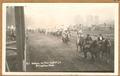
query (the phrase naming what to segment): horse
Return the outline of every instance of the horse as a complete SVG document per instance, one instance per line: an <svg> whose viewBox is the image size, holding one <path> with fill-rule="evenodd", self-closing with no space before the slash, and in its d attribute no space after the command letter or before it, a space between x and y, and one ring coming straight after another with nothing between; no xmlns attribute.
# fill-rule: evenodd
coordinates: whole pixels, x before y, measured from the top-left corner
<svg viewBox="0 0 120 76"><path fill-rule="evenodd" d="M91 42L93 43L91 43L89 48L87 49L90 49L86 52L90 52L92 57L92 59L98 58L105 59L106 58L108 60L110 56L111 44L110 40L106 39L102 41L95 40Z"/></svg>
<svg viewBox="0 0 120 76"><path fill-rule="evenodd" d="M62 40L64 43L68 43L69 40L70 42L70 34L65 32L63 32L62 35Z"/></svg>
<svg viewBox="0 0 120 76"><path fill-rule="evenodd" d="M110 40L106 39L102 42L102 46L101 44L100 49L101 55L100 53L102 60L104 58L105 59L106 58L108 60L110 56L111 47L111 43Z"/></svg>
<svg viewBox="0 0 120 76"><path fill-rule="evenodd" d="M15 31L11 31L9 37L10 35L10 40L15 40L16 38L16 36Z"/></svg>
<svg viewBox="0 0 120 76"><path fill-rule="evenodd" d="M77 52L82 53L84 53L84 58L87 58L88 56L88 51L90 53L91 57L91 59L95 60L96 58L99 59L97 58L102 59L106 58L108 60L110 56L111 44L110 40L106 39L105 39L101 41L97 40L98 39L92 40L87 42L84 38L85 37L80 36L82 35L76 34L78 35L77 38L76 44L77 46ZM79 47L80 49L81 50L78 49Z"/></svg>
<svg viewBox="0 0 120 76"><path fill-rule="evenodd" d="M98 44L97 45L97 40L93 40L90 46L89 51L90 52L92 57L90 57L94 60L99 57L100 50Z"/></svg>
<svg viewBox="0 0 120 76"><path fill-rule="evenodd" d="M57 31L56 34L57 38L58 37L62 35L62 31Z"/></svg>
<svg viewBox="0 0 120 76"><path fill-rule="evenodd" d="M83 50L84 56L86 59L88 55L88 52L91 53L92 56L91 47L93 44L92 45L93 41L92 40L87 42L88 41L84 40Z"/></svg>

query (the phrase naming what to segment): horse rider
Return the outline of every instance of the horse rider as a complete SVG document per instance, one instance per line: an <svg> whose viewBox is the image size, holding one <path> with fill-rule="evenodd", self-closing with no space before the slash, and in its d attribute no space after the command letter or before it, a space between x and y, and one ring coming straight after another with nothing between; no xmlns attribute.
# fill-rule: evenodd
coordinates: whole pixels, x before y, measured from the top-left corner
<svg viewBox="0 0 120 76"><path fill-rule="evenodd" d="M90 44L92 40L92 38L88 33L86 39L85 37L86 44Z"/></svg>
<svg viewBox="0 0 120 76"><path fill-rule="evenodd" d="M101 34L99 34L98 39L98 41L103 41L104 39L103 35Z"/></svg>
<svg viewBox="0 0 120 76"><path fill-rule="evenodd" d="M68 34L68 30L65 30L64 33L67 37Z"/></svg>
<svg viewBox="0 0 120 76"><path fill-rule="evenodd" d="M68 30L64 30L62 33L62 39L67 39L69 42L69 36L68 38L69 33Z"/></svg>
<svg viewBox="0 0 120 76"><path fill-rule="evenodd" d="M98 39L98 44L101 45L102 45L103 41L105 40L102 34L99 34Z"/></svg>
<svg viewBox="0 0 120 76"><path fill-rule="evenodd" d="M65 37L66 33L66 31L65 29L62 33L62 37Z"/></svg>

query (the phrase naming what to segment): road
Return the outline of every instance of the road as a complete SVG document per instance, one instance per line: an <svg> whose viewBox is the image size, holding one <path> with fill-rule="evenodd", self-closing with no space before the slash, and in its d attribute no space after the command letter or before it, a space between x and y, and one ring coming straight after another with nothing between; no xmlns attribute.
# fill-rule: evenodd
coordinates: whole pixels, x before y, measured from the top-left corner
<svg viewBox="0 0 120 76"><path fill-rule="evenodd" d="M89 56L87 59L82 58L84 57L79 56L78 52L76 50L75 41L71 41L67 44L63 43L60 38L54 36L41 34L39 33L32 33L28 35L30 36L29 37L27 41L27 50L26 50L27 55L26 59L27 57L27 71L34 72L95 72L93 71L97 72L101 72L104 71L109 72L113 72L113 67L114 69L113 65L111 65L105 62L99 61L101 60L92 61ZM51 66L50 64L51 62Z"/></svg>

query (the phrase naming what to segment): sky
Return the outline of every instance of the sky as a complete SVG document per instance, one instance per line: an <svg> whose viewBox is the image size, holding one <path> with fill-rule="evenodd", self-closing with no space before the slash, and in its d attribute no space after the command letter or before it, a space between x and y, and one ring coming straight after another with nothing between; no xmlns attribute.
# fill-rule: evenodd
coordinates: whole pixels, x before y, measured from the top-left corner
<svg viewBox="0 0 120 76"><path fill-rule="evenodd" d="M89 24L87 23L91 22L86 19L90 16L98 16L99 18L99 22L97 23L101 23L108 22L114 20L116 12L117 5L112 3L113 4L99 4L101 3L97 4L94 3L90 4L91 3L86 4L82 3L74 4L46 4L42 3L44 4L28 5L27 5L24 7L25 11L24 10L25 14L25 21L26 27L35 28L53 28L58 25L72 25L81 23L82 24Z"/></svg>

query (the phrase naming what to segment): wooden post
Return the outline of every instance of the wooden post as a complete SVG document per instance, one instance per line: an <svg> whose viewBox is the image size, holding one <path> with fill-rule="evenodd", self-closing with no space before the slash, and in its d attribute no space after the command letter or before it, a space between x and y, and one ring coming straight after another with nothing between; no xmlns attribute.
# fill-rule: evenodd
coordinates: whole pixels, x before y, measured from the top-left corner
<svg viewBox="0 0 120 76"><path fill-rule="evenodd" d="M15 6L15 18L16 32L16 37L17 51L17 55L18 53L17 59L18 57L17 71L22 72L23 70L23 65L24 55L24 51L25 45L24 47L25 43L25 31L24 18L24 7L20 6Z"/></svg>

